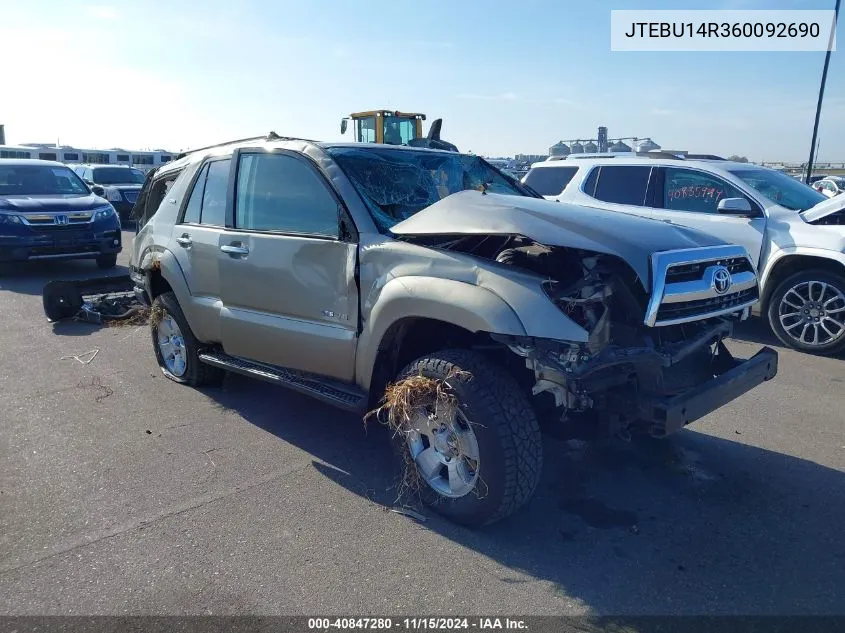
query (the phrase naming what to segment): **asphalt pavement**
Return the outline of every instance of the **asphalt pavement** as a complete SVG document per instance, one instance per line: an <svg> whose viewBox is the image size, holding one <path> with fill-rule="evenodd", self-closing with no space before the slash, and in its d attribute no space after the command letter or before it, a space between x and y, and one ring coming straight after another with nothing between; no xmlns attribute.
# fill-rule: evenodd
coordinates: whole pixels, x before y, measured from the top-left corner
<svg viewBox="0 0 845 633"><path fill-rule="evenodd" d="M0 280L0 614L406 614L410 615L559 614L845 614L845 360L804 355L780 348L780 375L669 440L650 448L616 441L592 444L546 440L544 472L538 493L525 510L482 531L457 527L428 512L424 522L388 511L397 493L386 433L354 417L278 387L230 375L221 388L198 391L167 381L155 364L148 327L47 323L41 307L41 288L50 279L98 275L91 261L5 267ZM758 321L742 325L731 349L749 355L774 339Z"/></svg>

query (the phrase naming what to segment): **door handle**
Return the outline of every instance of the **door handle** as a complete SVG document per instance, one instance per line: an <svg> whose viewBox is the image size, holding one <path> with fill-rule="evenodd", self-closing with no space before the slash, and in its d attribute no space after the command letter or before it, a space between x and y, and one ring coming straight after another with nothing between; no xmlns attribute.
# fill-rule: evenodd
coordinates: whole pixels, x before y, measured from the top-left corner
<svg viewBox="0 0 845 633"><path fill-rule="evenodd" d="M176 242L181 246L187 248L192 245L192 240L188 234L184 234L181 236L176 238Z"/></svg>
<svg viewBox="0 0 845 633"><path fill-rule="evenodd" d="M224 245L220 246L220 250L225 253L229 254L231 256L241 256L249 254L249 249L245 247L241 246L233 245Z"/></svg>

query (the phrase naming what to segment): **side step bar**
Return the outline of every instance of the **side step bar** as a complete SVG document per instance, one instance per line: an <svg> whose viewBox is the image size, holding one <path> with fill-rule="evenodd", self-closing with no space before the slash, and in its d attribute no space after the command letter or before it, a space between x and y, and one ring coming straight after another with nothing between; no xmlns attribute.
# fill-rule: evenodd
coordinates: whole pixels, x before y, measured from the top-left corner
<svg viewBox="0 0 845 633"><path fill-rule="evenodd" d="M312 374L256 362L218 352L206 352L199 354L199 361L226 370L284 386L346 410L363 413L367 402L367 394L357 387Z"/></svg>

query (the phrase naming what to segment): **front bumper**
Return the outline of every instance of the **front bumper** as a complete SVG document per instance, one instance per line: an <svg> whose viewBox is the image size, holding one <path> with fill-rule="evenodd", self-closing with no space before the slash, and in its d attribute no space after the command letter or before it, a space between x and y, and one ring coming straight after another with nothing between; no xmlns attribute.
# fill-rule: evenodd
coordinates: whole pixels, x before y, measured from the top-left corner
<svg viewBox="0 0 845 633"><path fill-rule="evenodd" d="M639 401L639 417L643 421L651 424L651 432L655 435L667 435L677 432L687 425L721 407L762 383L773 378L777 374L778 362L777 352L769 347L765 347L749 359L734 359L723 345L720 351L720 356L724 354L722 365L724 370L708 382L671 397L641 397Z"/></svg>
<svg viewBox="0 0 845 633"><path fill-rule="evenodd" d="M61 232L57 231L39 233L23 236L0 237L0 261L28 261L32 260L96 258L100 256L121 252L122 246L122 237L120 228L95 232L90 230Z"/></svg>

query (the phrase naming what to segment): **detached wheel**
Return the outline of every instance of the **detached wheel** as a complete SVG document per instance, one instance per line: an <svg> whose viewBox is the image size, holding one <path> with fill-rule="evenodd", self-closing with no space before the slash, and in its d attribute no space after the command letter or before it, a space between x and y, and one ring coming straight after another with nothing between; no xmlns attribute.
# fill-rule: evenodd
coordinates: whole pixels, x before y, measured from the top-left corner
<svg viewBox="0 0 845 633"><path fill-rule="evenodd" d="M117 263L117 254L111 254L101 255L97 257L96 262L97 266L102 269L106 269L115 267Z"/></svg>
<svg viewBox="0 0 845 633"><path fill-rule="evenodd" d="M198 357L199 351L199 344L192 332L174 294L169 292L159 295L153 302L151 312L151 335L156 358L161 369L166 377L176 382L196 387L219 383L225 375L223 370L200 362Z"/></svg>
<svg viewBox="0 0 845 633"><path fill-rule="evenodd" d="M783 344L801 351L823 355L833 355L845 349L845 276L821 270L810 270L797 273L783 280L774 291L768 304L768 320L773 331Z"/></svg>
<svg viewBox="0 0 845 633"><path fill-rule="evenodd" d="M454 396L457 406L450 409L433 406L434 398L415 409L409 424L394 434L394 446L402 458L404 468L414 469L412 478L423 502L437 512L458 523L474 526L490 524L510 515L529 500L537 486L542 468L542 450L539 426L528 400L514 379L504 371L476 353L463 350L445 350L416 360L401 373L398 381L419 375L444 382L448 393Z"/></svg>

